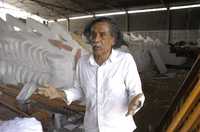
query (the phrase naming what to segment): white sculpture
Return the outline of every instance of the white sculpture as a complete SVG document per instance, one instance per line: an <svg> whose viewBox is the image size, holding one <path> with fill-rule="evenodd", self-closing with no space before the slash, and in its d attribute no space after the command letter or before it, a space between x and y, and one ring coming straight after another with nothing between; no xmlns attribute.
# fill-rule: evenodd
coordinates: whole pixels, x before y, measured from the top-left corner
<svg viewBox="0 0 200 132"><path fill-rule="evenodd" d="M39 85L43 85L47 83L54 86L58 88L68 88L72 86L74 70L75 70L75 64L78 58L78 56L88 53L87 51L80 46L77 42L73 40L69 33L59 28L59 25L55 25L52 29L35 21L31 19L27 19L27 28L22 28L21 32L17 32L10 30L6 30L6 28L3 28L4 29L0 36L0 82L7 84L12 84L16 85L20 83L24 85L21 91L17 97L17 99L23 101L29 98ZM4 22L3 25L7 24L9 28L9 26L14 26L15 22L12 22L12 25ZM16 20L10 16L6 18L13 21ZM22 25L17 19L17 25ZM0 29L2 28L1 24Z"/></svg>

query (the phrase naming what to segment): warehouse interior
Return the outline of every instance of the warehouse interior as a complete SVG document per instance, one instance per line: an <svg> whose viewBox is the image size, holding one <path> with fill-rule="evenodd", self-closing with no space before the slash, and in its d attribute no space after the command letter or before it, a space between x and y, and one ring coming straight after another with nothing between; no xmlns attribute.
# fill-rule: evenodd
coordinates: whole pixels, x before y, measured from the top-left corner
<svg viewBox="0 0 200 132"><path fill-rule="evenodd" d="M19 131L15 124L20 123L34 126L39 128L31 131L24 124L24 132L30 132L34 131L43 132L83 132L83 121L85 109L84 103L77 101L68 106L63 100L58 99L50 100L45 97L32 93L34 89L45 82L51 77L48 75L55 75L53 84L59 88L68 88L72 86L74 69L79 57L92 52L91 46L83 34L84 28L90 21L102 16L109 17L115 21L122 32L126 44L118 49L124 52L129 52L134 57L142 82L142 87L145 97L145 102L143 108L133 116L138 128L133 132L200 132L200 80L199 76L200 68L200 0L194 0L115 0L88 0L84 1L78 0L1 0L0 3L0 106L0 132L17 132ZM25 17L20 17L18 11L25 11L31 13ZM11 13L4 12L12 7L5 7L6 3L18 9L13 8ZM49 65L44 58L48 56L53 57ZM42 18L40 22L31 16L36 16ZM27 100L23 103L18 100ZM29 122L34 124L28 124Z"/></svg>

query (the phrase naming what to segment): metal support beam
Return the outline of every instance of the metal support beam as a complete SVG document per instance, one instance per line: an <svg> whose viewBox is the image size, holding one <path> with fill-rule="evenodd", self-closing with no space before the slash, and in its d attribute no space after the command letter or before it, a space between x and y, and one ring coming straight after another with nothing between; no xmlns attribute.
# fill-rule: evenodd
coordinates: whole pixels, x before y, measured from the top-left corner
<svg viewBox="0 0 200 132"><path fill-rule="evenodd" d="M126 10L126 15L127 21L126 19L127 23L127 32L130 32L130 13L129 15L127 11Z"/></svg>

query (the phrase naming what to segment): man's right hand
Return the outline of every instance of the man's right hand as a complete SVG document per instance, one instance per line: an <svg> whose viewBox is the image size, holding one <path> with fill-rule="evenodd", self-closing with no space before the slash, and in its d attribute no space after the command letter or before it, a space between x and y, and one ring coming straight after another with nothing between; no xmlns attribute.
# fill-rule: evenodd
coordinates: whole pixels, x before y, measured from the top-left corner
<svg viewBox="0 0 200 132"><path fill-rule="evenodd" d="M50 99L61 98L61 99L65 99L65 93L64 92L59 90L60 89L57 89L54 87L50 85L45 84L45 85L42 86L44 87L39 87L37 91L36 90L37 93L46 97Z"/></svg>

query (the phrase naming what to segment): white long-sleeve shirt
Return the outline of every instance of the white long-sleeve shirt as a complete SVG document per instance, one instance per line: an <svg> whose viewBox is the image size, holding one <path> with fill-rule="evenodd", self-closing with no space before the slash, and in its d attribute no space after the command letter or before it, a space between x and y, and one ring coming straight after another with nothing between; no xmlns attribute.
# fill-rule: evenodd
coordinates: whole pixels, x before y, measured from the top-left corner
<svg viewBox="0 0 200 132"><path fill-rule="evenodd" d="M107 61L100 66L95 62L93 55L88 55L81 57L77 65L76 73L73 88L66 90L65 91L68 101L71 102L75 100L79 100L84 98L86 103L86 111L84 120L84 124L85 132L132 132L136 127L134 122L132 116L125 116L128 110L128 104L131 99L135 96L142 92L141 83L140 79L135 62L132 56L128 53L121 52L113 49L111 54ZM143 105L144 100L144 97L140 98Z"/></svg>

